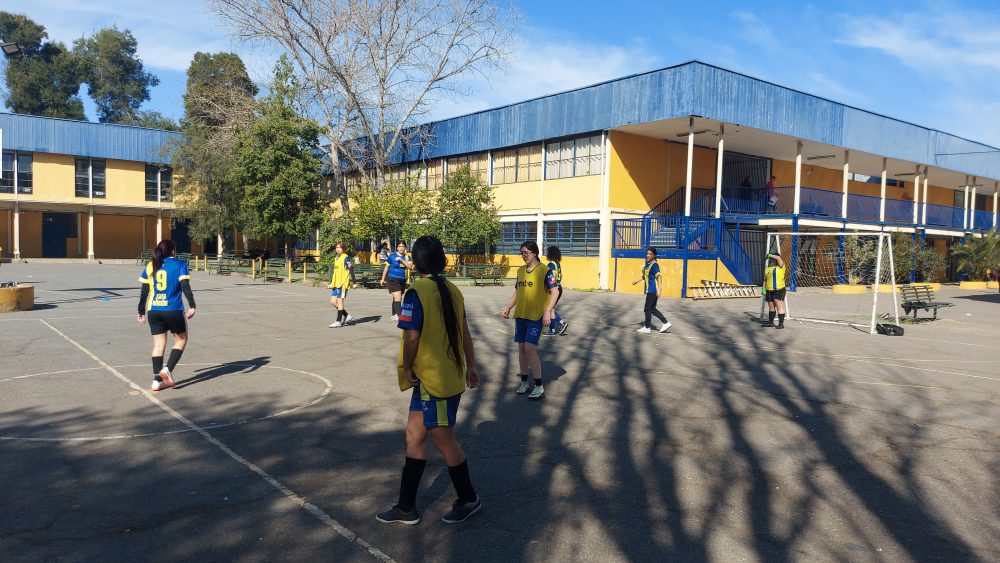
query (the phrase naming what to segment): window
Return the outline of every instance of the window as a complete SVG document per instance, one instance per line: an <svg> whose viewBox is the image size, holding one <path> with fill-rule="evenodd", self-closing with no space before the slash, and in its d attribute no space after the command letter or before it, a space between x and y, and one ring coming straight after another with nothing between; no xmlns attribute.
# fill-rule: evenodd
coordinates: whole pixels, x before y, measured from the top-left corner
<svg viewBox="0 0 1000 563"><path fill-rule="evenodd" d="M550 221L544 223L544 245L554 245L559 246L563 256L599 256L600 235L599 220L587 220Z"/></svg>
<svg viewBox="0 0 1000 563"><path fill-rule="evenodd" d="M99 159L77 158L75 164L75 193L76 197L89 197L102 198L106 197L106 179L105 160Z"/></svg>
<svg viewBox="0 0 1000 563"><path fill-rule="evenodd" d="M427 161L427 189L436 189L440 186L443 179L443 164L441 160Z"/></svg>
<svg viewBox="0 0 1000 563"><path fill-rule="evenodd" d="M881 184L881 175L877 176L873 176L855 173L848 173L848 179L850 180L868 183ZM903 187L903 182L892 178L886 178L886 185L890 187L897 187L895 186Z"/></svg>
<svg viewBox="0 0 1000 563"><path fill-rule="evenodd" d="M542 172L541 144L527 147L497 151L493 152L493 184L505 184L510 183L541 180Z"/></svg>
<svg viewBox="0 0 1000 563"><path fill-rule="evenodd" d="M19 194L31 194L33 190L33 183L32 166L33 158L32 154L17 153L13 151L5 151L2 155L2 165L0 165L0 193L14 193L15 185Z"/></svg>
<svg viewBox="0 0 1000 563"><path fill-rule="evenodd" d="M165 202L172 202L172 167L166 166L160 166L160 184L161 200Z"/></svg>
<svg viewBox="0 0 1000 563"><path fill-rule="evenodd" d="M450 158L447 161L447 169L449 173L456 170L462 166L469 166L471 173L485 183L487 179L488 164L487 159L487 153L476 154Z"/></svg>
<svg viewBox="0 0 1000 563"><path fill-rule="evenodd" d="M546 147L547 154L546 179L552 179L601 174L603 170L603 148L601 135L590 136L549 143Z"/></svg>
<svg viewBox="0 0 1000 563"><path fill-rule="evenodd" d="M503 222L501 225L497 253L502 254L515 255L519 253L520 245L526 241L531 240L537 240L537 222L533 221L520 221L518 222Z"/></svg>
<svg viewBox="0 0 1000 563"><path fill-rule="evenodd" d="M154 202L158 200L158 193L162 201L167 202L171 201L171 196L170 189L172 185L172 169L167 166L152 164L147 164L145 168L145 200Z"/></svg>

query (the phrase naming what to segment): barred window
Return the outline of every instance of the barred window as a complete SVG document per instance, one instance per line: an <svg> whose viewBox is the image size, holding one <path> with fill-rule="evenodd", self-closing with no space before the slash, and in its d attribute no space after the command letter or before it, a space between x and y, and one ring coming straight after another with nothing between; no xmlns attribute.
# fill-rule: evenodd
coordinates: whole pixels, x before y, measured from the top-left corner
<svg viewBox="0 0 1000 563"><path fill-rule="evenodd" d="M435 160L427 162L427 188L432 190L440 187L443 179L443 162L440 160Z"/></svg>
<svg viewBox="0 0 1000 563"><path fill-rule="evenodd" d="M172 168L165 166L154 164L147 164L145 167L145 200L148 201L156 202L159 194L161 201L167 202L171 201L171 196L170 189L172 185Z"/></svg>
<svg viewBox="0 0 1000 563"><path fill-rule="evenodd" d="M76 197L85 197L106 198L106 178L105 161L102 159L76 158L75 163L75 193Z"/></svg>
<svg viewBox="0 0 1000 563"><path fill-rule="evenodd" d="M537 145L493 152L493 184L501 184L541 180L542 174L542 145Z"/></svg>
<svg viewBox="0 0 1000 563"><path fill-rule="evenodd" d="M599 256L600 236L599 220L586 220L549 221L544 223L544 245L554 245L559 246L563 256Z"/></svg>
<svg viewBox="0 0 1000 563"><path fill-rule="evenodd" d="M482 181L486 183L488 166L487 153L476 153L478 154L466 155L447 159L447 169L449 173L456 170L462 166L469 166L471 173Z"/></svg>
<svg viewBox="0 0 1000 563"><path fill-rule="evenodd" d="M497 253L502 254L515 255L519 253L520 245L526 241L533 240L537 240L537 222L533 221L516 221L514 222L505 222L501 223Z"/></svg>
<svg viewBox="0 0 1000 563"><path fill-rule="evenodd" d="M603 148L601 135L592 135L590 136L548 143L546 147L547 156L546 171L546 179L553 179L601 174L603 169Z"/></svg>

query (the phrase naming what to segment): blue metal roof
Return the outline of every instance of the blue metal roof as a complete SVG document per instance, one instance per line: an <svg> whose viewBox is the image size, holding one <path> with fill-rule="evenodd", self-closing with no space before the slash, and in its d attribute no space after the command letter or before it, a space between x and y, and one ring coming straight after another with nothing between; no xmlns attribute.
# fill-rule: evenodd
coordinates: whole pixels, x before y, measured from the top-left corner
<svg viewBox="0 0 1000 563"><path fill-rule="evenodd" d="M984 178L1000 179L1000 150L991 146L852 107L697 61L686 63L462 116L421 125L434 139L428 146L411 148L399 161L435 158L513 146L608 129L630 124L693 116L708 118L896 159L945 168Z"/></svg>
<svg viewBox="0 0 1000 563"><path fill-rule="evenodd" d="M181 139L181 135L175 132L131 126L98 123L18 114L0 113L0 128L3 132L3 149L113 159L147 162L160 162L169 161L169 155L161 155L161 150L171 142Z"/></svg>

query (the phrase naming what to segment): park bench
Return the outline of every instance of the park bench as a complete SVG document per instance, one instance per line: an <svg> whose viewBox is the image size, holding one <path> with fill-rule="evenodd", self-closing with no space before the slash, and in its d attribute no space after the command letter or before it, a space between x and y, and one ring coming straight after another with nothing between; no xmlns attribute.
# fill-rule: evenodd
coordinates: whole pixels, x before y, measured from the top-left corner
<svg viewBox="0 0 1000 563"><path fill-rule="evenodd" d="M930 285L910 285L908 286L902 286L900 290L903 301L901 305L907 315L913 312L913 319L917 320L917 311L921 309L925 311L933 310L933 320L937 319L937 309L945 307L953 307L952 303L935 301L935 295Z"/></svg>
<svg viewBox="0 0 1000 563"><path fill-rule="evenodd" d="M311 270L318 260L318 257L310 255L302 255L292 259L292 272L299 272L303 271L303 265L307 265Z"/></svg>
<svg viewBox="0 0 1000 563"><path fill-rule="evenodd" d="M380 286L381 275L383 270L383 266L372 264L355 264L354 266L356 283L363 287L374 288Z"/></svg>
<svg viewBox="0 0 1000 563"><path fill-rule="evenodd" d="M265 282L269 279L283 280L287 275L287 270L288 264L284 258L270 258L265 261L259 261L262 276Z"/></svg>
<svg viewBox="0 0 1000 563"><path fill-rule="evenodd" d="M236 268L237 259L235 255L231 253L223 253L218 256L216 268L216 274L221 275L230 275Z"/></svg>
<svg viewBox="0 0 1000 563"><path fill-rule="evenodd" d="M152 250L143 250L137 258L136 263L137 261L137 266L143 266L147 264L152 258Z"/></svg>
<svg viewBox="0 0 1000 563"><path fill-rule="evenodd" d="M472 279L475 286L484 285L496 285L503 286L503 280L499 266L494 264L470 264L465 266L467 276Z"/></svg>

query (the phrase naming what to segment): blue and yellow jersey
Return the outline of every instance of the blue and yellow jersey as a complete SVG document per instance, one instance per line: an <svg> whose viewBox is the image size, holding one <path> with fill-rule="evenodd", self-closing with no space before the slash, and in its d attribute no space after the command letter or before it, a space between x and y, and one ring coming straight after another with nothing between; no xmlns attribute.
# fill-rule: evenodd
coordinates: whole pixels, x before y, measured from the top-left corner
<svg viewBox="0 0 1000 563"><path fill-rule="evenodd" d="M402 280L408 280L408 268L405 267L404 263L409 263L411 258L406 254L400 254L397 252L393 252L388 256L386 263L390 266L386 277Z"/></svg>
<svg viewBox="0 0 1000 563"><path fill-rule="evenodd" d="M548 264L548 268L552 274L553 279L553 283L552 287L561 287L562 275L561 264L556 261L550 261Z"/></svg>
<svg viewBox="0 0 1000 563"><path fill-rule="evenodd" d="M764 290L771 291L779 290L785 288L785 284L786 268L783 266L769 266L765 268L764 283Z"/></svg>
<svg viewBox="0 0 1000 563"><path fill-rule="evenodd" d="M539 263L533 270L528 271L526 266L520 266L517 273L516 292L516 298L514 318L520 318L533 321L537 321L543 317L548 302L550 289L554 283L554 278L551 270L542 267Z"/></svg>
<svg viewBox="0 0 1000 563"><path fill-rule="evenodd" d="M188 264L184 261L170 257L164 260L161 268L153 272L153 263L149 262L139 277L139 283L150 284L150 290L146 307L146 311L184 311L180 281L190 279Z"/></svg>
<svg viewBox="0 0 1000 563"><path fill-rule="evenodd" d="M335 257L332 264L331 280L327 288L345 288L349 286L351 278L351 271L353 265L348 255L345 253Z"/></svg>
<svg viewBox="0 0 1000 563"><path fill-rule="evenodd" d="M661 272L658 264L654 259L653 261L647 262L643 269L644 294L656 294L661 277Z"/></svg>
<svg viewBox="0 0 1000 563"><path fill-rule="evenodd" d="M435 397L447 398L464 392L466 369L463 344L465 315L464 299L460 291L449 280L444 282L451 296L456 317L458 344L460 355L457 363L450 346L445 325L439 289L436 282L428 277L416 281L404 295L398 325L399 329L420 331L420 337L412 369L421 383L421 391ZM402 333L397 364L398 382L401 390L409 389L412 385L403 373L402 365L403 351Z"/></svg>

